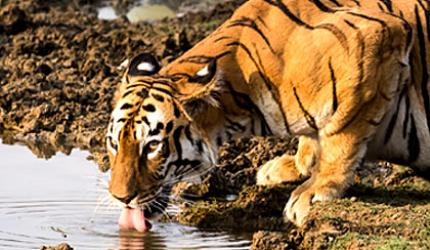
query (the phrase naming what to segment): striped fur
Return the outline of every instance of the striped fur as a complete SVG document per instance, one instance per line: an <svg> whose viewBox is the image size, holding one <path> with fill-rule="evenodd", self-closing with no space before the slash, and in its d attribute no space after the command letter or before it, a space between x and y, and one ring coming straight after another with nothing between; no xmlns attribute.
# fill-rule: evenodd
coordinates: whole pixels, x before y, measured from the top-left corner
<svg viewBox="0 0 430 250"><path fill-rule="evenodd" d="M160 186L168 186L186 176L199 176L216 163L217 148L227 140L249 135L300 136L299 150L295 157L284 156L270 161L257 174L257 183L263 185L295 180L302 177L310 177L293 192L285 210L285 217L301 226L313 202L339 198L351 183L356 166L364 159L378 159L410 165L422 173L428 173L430 166L430 107L428 62L430 58L430 1L419 0L250 0L237 10L232 17L213 33L185 54L153 75L126 75L120 88L107 141L111 154L112 170L111 193L117 197L136 195L141 197ZM154 152L154 159L148 159L144 150L152 140L164 141L169 153L163 158L161 153ZM186 159L200 164L176 164L176 173L171 168L172 162Z"/></svg>

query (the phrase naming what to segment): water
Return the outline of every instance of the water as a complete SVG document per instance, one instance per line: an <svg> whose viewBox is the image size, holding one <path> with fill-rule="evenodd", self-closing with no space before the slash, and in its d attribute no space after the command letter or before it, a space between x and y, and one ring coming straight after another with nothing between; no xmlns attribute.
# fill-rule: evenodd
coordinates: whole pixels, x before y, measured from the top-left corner
<svg viewBox="0 0 430 250"><path fill-rule="evenodd" d="M117 225L119 211L116 206L108 206L107 185L108 174L100 173L94 163L85 160L87 153L80 151L73 151L70 157L60 153L49 160L36 159L26 147L18 146L0 145L0 249L38 249L43 245L56 245L65 241L76 249L220 249L249 249L250 241L246 237L236 236L223 232L203 232L195 228L183 226L172 223L153 223L153 228L150 233L143 234L119 231Z"/></svg>

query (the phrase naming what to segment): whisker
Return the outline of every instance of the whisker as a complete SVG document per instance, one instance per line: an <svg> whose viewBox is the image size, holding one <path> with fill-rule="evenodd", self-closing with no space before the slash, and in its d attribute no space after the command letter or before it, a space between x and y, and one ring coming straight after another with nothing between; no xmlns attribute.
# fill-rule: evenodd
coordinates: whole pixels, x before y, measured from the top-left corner
<svg viewBox="0 0 430 250"><path fill-rule="evenodd" d="M152 205L156 207L164 216L169 222L169 223L173 223L173 222L169 215L165 210L164 208L163 210L163 205L161 204L156 200L154 200Z"/></svg>

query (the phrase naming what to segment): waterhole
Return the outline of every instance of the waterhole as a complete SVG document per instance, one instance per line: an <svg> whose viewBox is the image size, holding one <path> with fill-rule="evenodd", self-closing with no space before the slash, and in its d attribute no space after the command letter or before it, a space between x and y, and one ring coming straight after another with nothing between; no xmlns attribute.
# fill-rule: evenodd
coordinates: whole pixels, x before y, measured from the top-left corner
<svg viewBox="0 0 430 250"><path fill-rule="evenodd" d="M188 227L172 223L154 223L151 232L143 234L119 231L117 224L119 209L110 203L107 193L107 182L109 174L101 173L95 164L86 160L87 153L80 151L74 151L68 156L60 153L48 160L37 159L26 147L17 145L4 145L0 143L0 249L38 249L43 245L56 245L63 242L70 244L75 249L183 249L249 249L250 241L247 236L234 235L224 232L204 232L192 227Z"/></svg>

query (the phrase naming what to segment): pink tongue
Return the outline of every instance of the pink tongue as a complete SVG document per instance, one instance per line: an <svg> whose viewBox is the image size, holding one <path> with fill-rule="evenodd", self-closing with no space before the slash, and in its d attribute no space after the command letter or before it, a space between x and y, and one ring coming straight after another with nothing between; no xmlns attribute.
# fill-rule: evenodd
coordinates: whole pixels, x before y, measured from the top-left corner
<svg viewBox="0 0 430 250"><path fill-rule="evenodd" d="M139 232L146 232L150 230L151 226L151 225L146 219L145 221L144 211L141 209L127 208L123 208L119 220L119 225L121 229L134 229L138 231Z"/></svg>

